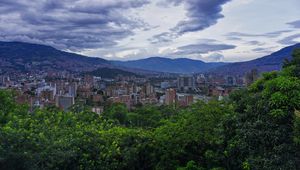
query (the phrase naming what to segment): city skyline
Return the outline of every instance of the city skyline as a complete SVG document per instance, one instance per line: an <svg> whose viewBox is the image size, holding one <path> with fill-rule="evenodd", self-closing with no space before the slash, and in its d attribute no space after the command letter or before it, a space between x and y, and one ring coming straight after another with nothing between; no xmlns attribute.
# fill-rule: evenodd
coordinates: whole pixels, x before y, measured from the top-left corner
<svg viewBox="0 0 300 170"><path fill-rule="evenodd" d="M67 0L57 1L51 0L39 1L19 0L15 1L4 0L0 1L0 41L18 41L50 45L61 50L69 51L90 56L114 60L130 60L158 56L173 58L183 57L202 60L210 62L215 61L221 61L230 62L251 60L271 53L283 47L300 42L300 12L297 8L300 4L298 0L276 1L266 0L262 1L254 0L239 1L235 0L190 0L186 1L180 0L156 0L152 1L142 0L121 0L117 1L103 0L95 0L87 1L79 0L73 1Z"/></svg>

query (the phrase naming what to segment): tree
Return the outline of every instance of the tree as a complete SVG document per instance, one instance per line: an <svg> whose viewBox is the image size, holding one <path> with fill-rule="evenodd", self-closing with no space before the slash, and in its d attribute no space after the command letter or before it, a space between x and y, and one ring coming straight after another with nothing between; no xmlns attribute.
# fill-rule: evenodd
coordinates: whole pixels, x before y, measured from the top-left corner
<svg viewBox="0 0 300 170"><path fill-rule="evenodd" d="M160 159L157 165L157 169L172 169L184 166L190 161L194 161L207 169L218 168L222 167L222 161L224 157L223 148L224 137L222 133L223 126L222 123L226 117L233 114L232 110L226 105L215 101L208 103L200 102L191 106L186 109L182 110L176 118L166 121L164 125L155 130L155 136L158 143L158 149L157 153Z"/></svg>
<svg viewBox="0 0 300 170"><path fill-rule="evenodd" d="M296 152L299 152L299 145L297 146L294 141L295 137L295 110L299 110L300 106L300 81L296 70L298 63L299 52L297 51L293 54L293 58L290 63L286 64L282 72L273 72L264 74L263 77L251 85L249 89L242 93L236 93L230 97L237 113L235 135L229 140L226 153L234 159L229 159L229 164L233 167L252 169L297 169L297 160L299 159Z"/></svg>
<svg viewBox="0 0 300 170"><path fill-rule="evenodd" d="M300 48L296 49L295 49L292 55L292 57L291 61L285 60L284 65L283 63L283 68L291 70L291 76L295 76L299 78L300 76Z"/></svg>
<svg viewBox="0 0 300 170"><path fill-rule="evenodd" d="M127 117L128 115L128 110L125 105L120 103L115 103L117 104L112 104L111 106L107 108L105 112L103 114L104 117L114 120L118 121L120 124L125 125L128 123Z"/></svg>

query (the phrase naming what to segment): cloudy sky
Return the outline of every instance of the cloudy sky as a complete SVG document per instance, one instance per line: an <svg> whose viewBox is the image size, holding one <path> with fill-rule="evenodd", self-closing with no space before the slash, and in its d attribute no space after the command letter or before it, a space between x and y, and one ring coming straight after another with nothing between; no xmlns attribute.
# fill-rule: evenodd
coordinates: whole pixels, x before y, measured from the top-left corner
<svg viewBox="0 0 300 170"><path fill-rule="evenodd" d="M223 61L228 62L248 60L263 56L286 46L300 42L300 0L294 0L165 0L0 0L0 41L19 41L50 45L62 50L74 52L89 56L98 57L114 60L130 60L155 56L163 56L171 58L185 57L207 61Z"/></svg>

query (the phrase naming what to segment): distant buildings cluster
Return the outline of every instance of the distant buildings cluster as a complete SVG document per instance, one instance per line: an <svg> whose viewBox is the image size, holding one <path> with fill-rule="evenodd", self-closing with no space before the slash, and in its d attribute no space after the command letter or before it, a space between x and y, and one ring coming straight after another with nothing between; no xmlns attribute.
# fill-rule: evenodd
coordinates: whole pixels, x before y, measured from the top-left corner
<svg viewBox="0 0 300 170"><path fill-rule="evenodd" d="M253 70L244 77L224 76L197 74L195 75L159 75L150 77L138 78L134 76L118 76L113 79L105 79L88 75L73 74L66 72L48 72L4 75L0 75L0 87L15 89L17 93L16 101L20 103L25 103L29 105L31 110L38 108L53 106L60 108L65 111L69 110L77 105L89 106L92 111L101 114L104 110L104 106L114 103L122 103L126 105L129 110L140 105L145 105L149 104L156 105L172 105L180 107L188 106L198 100L202 100L206 101L215 98L221 100L235 90L251 83L257 79L259 74Z"/></svg>

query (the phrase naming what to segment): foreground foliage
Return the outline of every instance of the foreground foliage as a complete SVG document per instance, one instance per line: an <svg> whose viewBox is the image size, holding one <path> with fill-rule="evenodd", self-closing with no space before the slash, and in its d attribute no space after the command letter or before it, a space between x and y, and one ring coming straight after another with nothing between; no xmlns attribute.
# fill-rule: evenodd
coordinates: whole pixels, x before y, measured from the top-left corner
<svg viewBox="0 0 300 170"><path fill-rule="evenodd" d="M217 170L226 169L300 169L300 78L299 74L300 62L300 55L299 50L294 53L293 60L285 63L283 71L267 73L247 89L241 90L232 94L228 100L222 102L212 101L208 103L199 102L187 108L179 109L168 107L145 106L132 111L127 111L124 105L118 104L110 106L102 116L86 111L63 112L52 108L35 111L29 114L26 106L18 105L14 102L13 93L9 91L0 91L0 169L178 169L182 170L211 169Z"/></svg>

